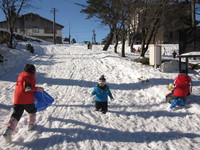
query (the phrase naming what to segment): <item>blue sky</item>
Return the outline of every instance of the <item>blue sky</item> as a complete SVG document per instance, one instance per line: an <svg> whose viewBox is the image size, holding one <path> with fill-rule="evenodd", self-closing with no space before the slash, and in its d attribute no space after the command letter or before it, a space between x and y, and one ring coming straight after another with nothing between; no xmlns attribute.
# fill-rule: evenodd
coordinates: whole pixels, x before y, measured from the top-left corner
<svg viewBox="0 0 200 150"><path fill-rule="evenodd" d="M30 12L38 14L43 17L53 21L53 13L51 12L52 8L56 8L56 23L58 23L64 26L63 31L62 29L63 37L68 37L69 33L69 28L70 26L70 31L72 38L74 38L79 42L88 41L92 41L93 30L95 30L96 36L96 40L97 42L101 42L104 37L109 33L109 28L104 26L101 26L100 21L96 19L84 19L86 18L86 14L79 13L81 12L79 11L83 8L74 4L75 3L80 3L84 4L87 0L32 0L34 1L33 5L38 8L33 9L25 10L21 13L23 14L30 13ZM0 17L0 21L6 20L5 19L5 18L2 12L1 11Z"/></svg>
<svg viewBox="0 0 200 150"><path fill-rule="evenodd" d="M52 8L56 8L56 23L58 23L64 26L63 31L62 29L63 38L68 37L69 33L69 28L70 26L70 31L72 38L75 38L77 42L90 41L92 41L93 30L95 30L96 36L96 40L97 42L101 42L104 37L109 33L109 28L104 26L101 26L100 21L96 19L84 19L86 18L86 14L79 13L81 9L84 9L80 6L78 6L73 3L79 3L83 4L86 3L86 0L32 0L34 8L36 9L23 10L21 14L31 13L30 12L38 14L43 17L53 21L53 13L51 12ZM2 11L0 9L0 21L6 20L5 19L5 17Z"/></svg>

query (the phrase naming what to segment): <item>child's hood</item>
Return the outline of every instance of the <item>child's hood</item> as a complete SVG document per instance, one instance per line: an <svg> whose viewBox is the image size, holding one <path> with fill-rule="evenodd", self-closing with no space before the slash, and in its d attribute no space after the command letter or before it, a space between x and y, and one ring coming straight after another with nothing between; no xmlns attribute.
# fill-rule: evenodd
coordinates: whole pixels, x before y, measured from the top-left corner
<svg viewBox="0 0 200 150"><path fill-rule="evenodd" d="M25 77L35 78L35 75L27 72L23 72L18 76Z"/></svg>
<svg viewBox="0 0 200 150"><path fill-rule="evenodd" d="M179 73L178 78L177 77L175 81L176 83L177 84L184 85L188 85L191 81L190 77L186 75L180 74Z"/></svg>

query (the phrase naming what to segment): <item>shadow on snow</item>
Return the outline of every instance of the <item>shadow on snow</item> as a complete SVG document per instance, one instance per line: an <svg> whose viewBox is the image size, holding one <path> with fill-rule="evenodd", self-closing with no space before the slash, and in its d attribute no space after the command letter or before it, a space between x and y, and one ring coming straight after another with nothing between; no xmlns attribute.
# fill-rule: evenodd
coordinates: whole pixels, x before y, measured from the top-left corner
<svg viewBox="0 0 200 150"><path fill-rule="evenodd" d="M38 134L41 134L45 132L48 132L55 133L49 137L43 138L38 138L30 142L24 143L25 144L19 143L15 143L32 149L34 144L34 149L51 147L57 144L65 142L69 143L71 142L76 143L82 141L90 140L94 140L110 142L129 142L142 143L146 142L146 143L162 141L163 142L170 141L170 140L186 138L192 139L200 137L200 135L199 134L189 133L185 133L176 131L164 132L145 132L147 131L134 132L122 131L115 129L108 128L78 121L69 119L65 119L49 117L50 121L58 121L66 123L71 123L75 125L81 126L83 128L47 128L40 126L38 126L37 131L38 129ZM55 135L56 132L57 135Z"/></svg>
<svg viewBox="0 0 200 150"><path fill-rule="evenodd" d="M0 109L10 110L13 106L14 105L8 105L0 104Z"/></svg>

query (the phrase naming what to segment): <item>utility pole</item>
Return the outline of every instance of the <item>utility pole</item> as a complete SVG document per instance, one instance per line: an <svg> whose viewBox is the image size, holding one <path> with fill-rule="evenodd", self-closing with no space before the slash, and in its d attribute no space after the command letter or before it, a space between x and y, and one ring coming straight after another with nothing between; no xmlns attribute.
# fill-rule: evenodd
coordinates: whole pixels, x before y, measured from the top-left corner
<svg viewBox="0 0 200 150"><path fill-rule="evenodd" d="M70 22L69 24L69 45L71 42L71 38L70 29L71 29L70 26Z"/></svg>
<svg viewBox="0 0 200 150"><path fill-rule="evenodd" d="M56 25L55 20L56 17L55 16L56 8L52 8L51 13L53 10L53 41L55 45L56 43L56 26L55 23Z"/></svg>
<svg viewBox="0 0 200 150"><path fill-rule="evenodd" d="M92 40L93 44L96 44L96 37L95 30L93 30L93 36Z"/></svg>
<svg viewBox="0 0 200 150"><path fill-rule="evenodd" d="M192 18L192 25L194 28L195 24L195 0L192 0L191 4Z"/></svg>
<svg viewBox="0 0 200 150"><path fill-rule="evenodd" d="M194 51L196 51L196 18L195 17L196 13L195 10L196 12L195 8L195 4L196 0L192 0L191 4L192 18L192 26L194 29Z"/></svg>

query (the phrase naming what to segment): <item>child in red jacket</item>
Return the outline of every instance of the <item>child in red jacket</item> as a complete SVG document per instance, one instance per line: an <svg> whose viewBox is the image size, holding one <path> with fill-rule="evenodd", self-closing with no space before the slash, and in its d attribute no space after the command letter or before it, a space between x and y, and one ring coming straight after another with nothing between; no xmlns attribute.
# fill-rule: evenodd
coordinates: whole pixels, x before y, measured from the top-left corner
<svg viewBox="0 0 200 150"><path fill-rule="evenodd" d="M34 92L37 91L41 91L45 90L41 87L36 87L35 73L36 71L35 66L31 64L26 64L24 68L24 72L21 73L18 77L18 79L15 87L14 98L14 110L12 114L10 119L7 124L7 128L4 134L3 135L7 142L11 142L11 139L12 131L14 131L18 123L18 122L22 116L24 111L28 112L28 130L31 130L35 128L36 126L35 122L36 120L36 114L37 110L34 104Z"/></svg>
<svg viewBox="0 0 200 150"><path fill-rule="evenodd" d="M191 82L191 78L187 75L187 71L185 70L181 70L180 74L174 79L174 86L175 86L171 93L167 94L166 97L166 101L172 104L170 108L176 107L174 105L178 104L179 102L181 106L184 106L185 104L185 97L186 97L191 94L192 90ZM179 99L180 101L180 102L178 101Z"/></svg>

